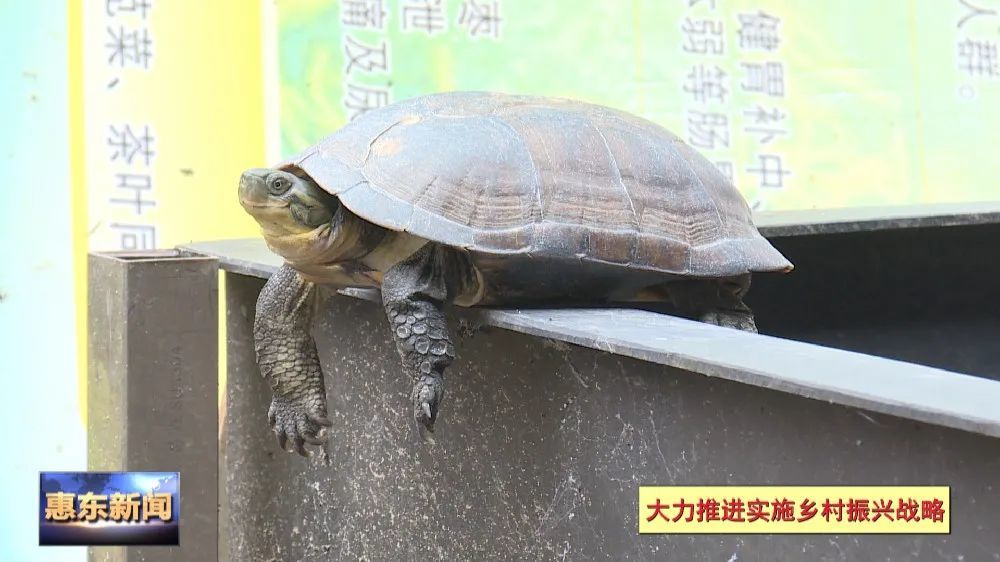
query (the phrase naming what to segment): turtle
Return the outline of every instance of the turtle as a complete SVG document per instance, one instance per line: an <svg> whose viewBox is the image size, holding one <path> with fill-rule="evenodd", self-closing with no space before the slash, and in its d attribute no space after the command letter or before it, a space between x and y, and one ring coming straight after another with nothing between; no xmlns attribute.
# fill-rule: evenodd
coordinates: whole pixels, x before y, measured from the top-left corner
<svg viewBox="0 0 1000 562"><path fill-rule="evenodd" d="M793 265L757 231L745 199L716 167L684 141L655 123L623 111L571 99L483 92L449 92L416 97L365 112L313 146L272 168L251 168L241 175L238 195L243 208L258 221L267 246L285 260L259 294L253 329L258 366L274 392L267 417L282 449L310 456L305 444L322 445L329 439L326 391L317 348L309 330L318 285L379 289L390 332L411 382L411 411L422 436L431 437L444 394L444 372L455 356L444 307L633 306L663 301L685 316L715 325L756 332L753 313L744 301L752 272L788 272Z"/></svg>

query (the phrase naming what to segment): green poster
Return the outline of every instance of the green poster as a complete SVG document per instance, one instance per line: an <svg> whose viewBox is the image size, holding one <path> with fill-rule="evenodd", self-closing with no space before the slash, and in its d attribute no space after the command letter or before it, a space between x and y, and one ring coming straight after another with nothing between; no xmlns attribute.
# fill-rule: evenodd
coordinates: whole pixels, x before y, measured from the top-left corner
<svg viewBox="0 0 1000 562"><path fill-rule="evenodd" d="M361 111L422 94L452 90L485 90L569 97L619 108L646 117L683 137L727 174L756 209L778 210L1000 199L1000 160L991 155L992 138L1000 127L1000 32L1000 4L986 0L793 2L789 0L545 0L285 0L277 4L282 154L290 155L332 132Z"/></svg>

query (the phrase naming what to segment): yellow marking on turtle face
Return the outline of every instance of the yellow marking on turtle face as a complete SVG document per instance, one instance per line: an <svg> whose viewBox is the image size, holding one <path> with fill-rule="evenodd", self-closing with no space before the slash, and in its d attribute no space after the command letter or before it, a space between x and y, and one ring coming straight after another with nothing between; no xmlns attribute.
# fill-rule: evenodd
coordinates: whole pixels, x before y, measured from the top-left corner
<svg viewBox="0 0 1000 562"><path fill-rule="evenodd" d="M298 268L310 264L322 265L349 261L364 253L366 249L361 247L360 232L356 225L357 219L350 215L335 232L330 223L312 229L297 231L282 230L289 225L293 228L298 224L287 221L277 224L269 230L265 224L263 230L265 240L270 248Z"/></svg>
<svg viewBox="0 0 1000 562"><path fill-rule="evenodd" d="M330 254L332 237L330 235L330 225L324 225L315 229L297 233L282 232L276 229L262 229L265 241L270 249L290 262L295 264L302 263L319 263Z"/></svg>

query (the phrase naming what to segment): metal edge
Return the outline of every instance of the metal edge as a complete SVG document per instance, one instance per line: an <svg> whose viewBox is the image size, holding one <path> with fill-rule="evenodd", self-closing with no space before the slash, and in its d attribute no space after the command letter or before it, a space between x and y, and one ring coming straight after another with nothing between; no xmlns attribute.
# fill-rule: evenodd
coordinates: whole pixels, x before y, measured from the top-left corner
<svg viewBox="0 0 1000 562"><path fill-rule="evenodd" d="M754 222L763 236L770 237L799 236L916 228L990 224L1000 224L1000 201L981 202L905 205L827 209L813 209L790 211L758 212L754 214Z"/></svg>
<svg viewBox="0 0 1000 562"><path fill-rule="evenodd" d="M1000 438L1000 381L796 341L738 331L665 315L633 309L574 309L538 310L466 309L459 314L470 315L482 324L569 343L693 372L833 403ZM218 259L222 270L267 279L282 263L258 238L188 244L179 248L182 253L208 255ZM344 289L339 294L379 302L377 290ZM774 357L788 357L784 365L775 366Z"/></svg>

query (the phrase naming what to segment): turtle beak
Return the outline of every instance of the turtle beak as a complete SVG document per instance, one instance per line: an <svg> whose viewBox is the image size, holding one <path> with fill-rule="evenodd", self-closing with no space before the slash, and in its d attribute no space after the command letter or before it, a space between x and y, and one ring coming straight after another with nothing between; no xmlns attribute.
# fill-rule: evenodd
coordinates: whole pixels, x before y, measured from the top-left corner
<svg viewBox="0 0 1000 562"><path fill-rule="evenodd" d="M270 171L266 169L251 169L244 172L241 177L239 187L239 198L242 205L247 208L275 206L274 202L270 201L270 196L266 184L266 178Z"/></svg>

